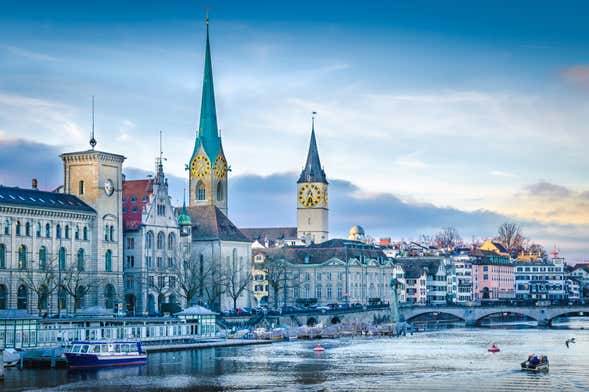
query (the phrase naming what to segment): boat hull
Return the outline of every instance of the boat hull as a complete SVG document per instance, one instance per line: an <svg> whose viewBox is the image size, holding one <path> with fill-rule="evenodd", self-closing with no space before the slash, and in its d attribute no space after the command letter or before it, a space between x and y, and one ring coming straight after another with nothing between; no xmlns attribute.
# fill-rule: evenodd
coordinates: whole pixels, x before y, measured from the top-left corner
<svg viewBox="0 0 589 392"><path fill-rule="evenodd" d="M147 355L143 354L123 356L99 356L90 354L86 354L64 353L68 361L68 366L73 369L92 368L108 367L123 366L144 365L147 363Z"/></svg>

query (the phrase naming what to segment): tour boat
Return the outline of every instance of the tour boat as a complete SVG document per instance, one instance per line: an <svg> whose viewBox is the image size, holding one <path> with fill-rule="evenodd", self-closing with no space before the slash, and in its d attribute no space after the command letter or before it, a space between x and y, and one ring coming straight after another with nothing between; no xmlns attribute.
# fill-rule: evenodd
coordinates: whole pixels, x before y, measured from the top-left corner
<svg viewBox="0 0 589 392"><path fill-rule="evenodd" d="M116 366L143 365L147 363L147 355L142 349L140 341L122 341L106 342L81 341L74 342L69 350L64 353L66 357L70 368L92 368Z"/></svg>
<svg viewBox="0 0 589 392"><path fill-rule="evenodd" d="M549 362L547 356L543 356L539 355L538 356L530 355L527 360L521 363L521 369L527 371L536 372L549 371ZM536 357L538 361L537 363L534 363L533 358Z"/></svg>

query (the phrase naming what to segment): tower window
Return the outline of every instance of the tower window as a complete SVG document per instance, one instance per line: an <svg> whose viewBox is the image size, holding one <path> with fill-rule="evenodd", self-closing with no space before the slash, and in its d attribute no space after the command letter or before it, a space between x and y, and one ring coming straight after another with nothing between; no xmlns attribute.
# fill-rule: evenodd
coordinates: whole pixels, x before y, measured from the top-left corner
<svg viewBox="0 0 589 392"><path fill-rule="evenodd" d="M79 194L82 195L84 194L84 182L85 181L81 180L79 182Z"/></svg>
<svg viewBox="0 0 589 392"><path fill-rule="evenodd" d="M217 185L217 199L218 201L222 201L223 199L223 185L220 181Z"/></svg>
<svg viewBox="0 0 589 392"><path fill-rule="evenodd" d="M202 201L206 200L206 189L203 183L201 182L199 182L197 186L197 200Z"/></svg>

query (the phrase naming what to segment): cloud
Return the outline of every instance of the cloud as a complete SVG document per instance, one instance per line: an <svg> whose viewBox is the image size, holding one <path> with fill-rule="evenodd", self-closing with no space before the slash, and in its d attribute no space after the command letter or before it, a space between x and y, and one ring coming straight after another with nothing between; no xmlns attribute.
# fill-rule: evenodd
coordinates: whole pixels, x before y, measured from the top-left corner
<svg viewBox="0 0 589 392"><path fill-rule="evenodd" d="M544 181L540 181L540 182L526 186L524 189L528 194L530 196L548 198L564 198L568 197L572 195L572 191L566 187L559 185L554 184Z"/></svg>
<svg viewBox="0 0 589 392"><path fill-rule="evenodd" d="M31 187L31 178L37 178L39 182L39 187L44 190L52 190L63 183L61 164L59 157L60 149L46 144L32 142L19 139L13 140L0 139L0 184L11 186Z"/></svg>
<svg viewBox="0 0 589 392"><path fill-rule="evenodd" d="M589 65L577 65L572 67L566 68L561 72L562 77L567 81L572 84L585 88L589 88Z"/></svg>
<svg viewBox="0 0 589 392"><path fill-rule="evenodd" d="M49 55L33 51L17 47L6 45L0 45L0 49L4 50L12 54L29 60L42 61L49 61L51 62L59 60L57 58Z"/></svg>
<svg viewBox="0 0 589 392"><path fill-rule="evenodd" d="M499 177L515 177L515 174L510 172L501 171L497 170L492 170L490 173L491 175Z"/></svg>

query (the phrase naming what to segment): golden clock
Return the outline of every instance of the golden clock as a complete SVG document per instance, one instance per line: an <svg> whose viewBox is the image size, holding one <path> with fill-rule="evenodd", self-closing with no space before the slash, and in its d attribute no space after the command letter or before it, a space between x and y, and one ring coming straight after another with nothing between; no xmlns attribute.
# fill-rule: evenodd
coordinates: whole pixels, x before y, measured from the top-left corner
<svg viewBox="0 0 589 392"><path fill-rule="evenodd" d="M197 155L193 160L191 164L191 171L196 177L203 178L210 173L210 161L206 156L202 155Z"/></svg>
<svg viewBox="0 0 589 392"><path fill-rule="evenodd" d="M321 190L317 185L313 184L305 184L299 189L299 193L298 197L301 204L306 207L312 207L316 205L320 202L322 198L322 194Z"/></svg>
<svg viewBox="0 0 589 392"><path fill-rule="evenodd" d="M216 158L214 167L215 175L219 178L224 178L225 175L227 171L227 164L225 160L222 156L220 156Z"/></svg>

